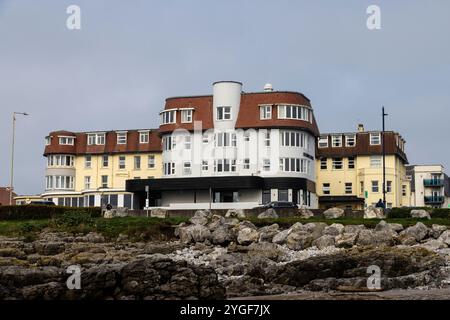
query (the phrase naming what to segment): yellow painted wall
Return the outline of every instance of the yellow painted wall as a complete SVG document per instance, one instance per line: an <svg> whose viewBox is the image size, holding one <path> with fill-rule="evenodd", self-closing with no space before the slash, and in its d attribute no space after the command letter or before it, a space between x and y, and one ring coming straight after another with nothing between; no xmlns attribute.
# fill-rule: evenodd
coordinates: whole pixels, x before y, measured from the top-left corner
<svg viewBox="0 0 450 320"><path fill-rule="evenodd" d="M371 168L370 163L370 156L357 156L355 159L355 169L348 169L348 158L343 158L343 169L336 170L332 169L332 158L327 158L327 170L320 169L320 160L317 160L317 173L316 187L318 196L323 196L323 183L330 183L330 192L329 196L356 196L360 198L365 198L365 190L369 194L365 201L365 205L371 205L376 203L383 198L382 187L383 178L382 173L382 167ZM392 191L386 193L386 202L392 204L392 207L405 206L409 206L410 202L410 188L409 181L405 181L406 169L399 157L392 155L386 157L386 181L392 181ZM352 194L346 194L345 192L345 183L352 183ZM378 192L372 192L372 180L378 180ZM402 186L404 183L407 187L406 196L402 196ZM361 182L363 182L363 189L361 189ZM353 207L357 210L362 208Z"/></svg>
<svg viewBox="0 0 450 320"><path fill-rule="evenodd" d="M91 176L91 186L90 190L98 189L101 185L101 176L108 175L108 189L125 189L125 181L137 177L142 179L146 179L150 177L159 178L162 176L162 160L161 153L146 153L144 154L125 154L109 155L109 163L108 167L103 167L103 155L92 155L91 168L85 168L85 156L76 156L75 161L76 174L75 183L75 191L79 192L85 190L85 176ZM141 156L141 170L135 170L134 165L134 156ZM155 167L152 169L148 169L148 155L155 155ZM125 169L119 169L119 156L126 156L126 164Z"/></svg>

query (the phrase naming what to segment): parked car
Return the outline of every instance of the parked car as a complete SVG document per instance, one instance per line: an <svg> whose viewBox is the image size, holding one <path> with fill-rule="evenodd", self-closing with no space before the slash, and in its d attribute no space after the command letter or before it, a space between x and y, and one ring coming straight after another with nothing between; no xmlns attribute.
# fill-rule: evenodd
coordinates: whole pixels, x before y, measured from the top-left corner
<svg viewBox="0 0 450 320"><path fill-rule="evenodd" d="M297 209L298 207L295 203L287 201L272 201L262 206L265 208L275 208L273 209L282 208L293 208Z"/></svg>
<svg viewBox="0 0 450 320"><path fill-rule="evenodd" d="M55 206L56 204L52 201L32 201L28 204L33 205L40 205Z"/></svg>

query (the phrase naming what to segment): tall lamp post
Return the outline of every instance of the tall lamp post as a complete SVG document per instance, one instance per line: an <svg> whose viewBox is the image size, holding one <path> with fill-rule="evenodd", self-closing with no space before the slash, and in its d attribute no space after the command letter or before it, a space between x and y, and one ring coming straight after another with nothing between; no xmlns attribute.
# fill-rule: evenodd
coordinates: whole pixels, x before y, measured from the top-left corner
<svg viewBox="0 0 450 320"><path fill-rule="evenodd" d="M13 201L13 197L14 171L14 159L15 139L15 129L16 115L21 115L26 116L30 115L24 112L13 112L12 117L13 122L12 131L12 135L11 156L11 162L10 183L10 199L9 203L11 206Z"/></svg>
<svg viewBox="0 0 450 320"><path fill-rule="evenodd" d="M386 166L385 159L386 155L385 144L385 117L389 114L385 113L385 109L383 105L382 110L382 145L383 165L383 206L385 210L386 208Z"/></svg>

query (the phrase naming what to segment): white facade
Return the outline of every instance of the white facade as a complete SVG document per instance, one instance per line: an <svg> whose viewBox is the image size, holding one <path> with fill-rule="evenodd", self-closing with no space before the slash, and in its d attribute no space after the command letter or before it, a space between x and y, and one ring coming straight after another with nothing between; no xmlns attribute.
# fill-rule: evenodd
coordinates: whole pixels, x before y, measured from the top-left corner
<svg viewBox="0 0 450 320"><path fill-rule="evenodd" d="M447 208L450 204L450 200L448 186L448 178L444 171L443 165L415 165L417 166L412 166L408 173L412 181L412 189L411 206L419 207L428 206L439 208Z"/></svg>

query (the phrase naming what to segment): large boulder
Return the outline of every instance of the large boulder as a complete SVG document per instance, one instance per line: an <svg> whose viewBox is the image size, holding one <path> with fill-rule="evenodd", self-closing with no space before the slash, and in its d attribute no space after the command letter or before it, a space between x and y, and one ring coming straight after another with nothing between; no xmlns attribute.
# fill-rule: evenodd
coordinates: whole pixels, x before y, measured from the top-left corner
<svg viewBox="0 0 450 320"><path fill-rule="evenodd" d="M332 225L325 227L323 231L323 235L327 235L336 236L342 234L344 230L344 225L340 224L333 223Z"/></svg>
<svg viewBox="0 0 450 320"><path fill-rule="evenodd" d="M287 238L291 231L289 228L278 233L273 237L272 242L278 244L283 244L285 243Z"/></svg>
<svg viewBox="0 0 450 320"><path fill-rule="evenodd" d="M421 219L425 219L423 218L430 219L431 219L429 212L423 209L414 209L412 210L411 210L410 214L412 218Z"/></svg>
<svg viewBox="0 0 450 320"><path fill-rule="evenodd" d="M332 207L324 211L323 214L326 219L334 219L339 218L344 216L344 210L340 208L336 207Z"/></svg>
<svg viewBox="0 0 450 320"><path fill-rule="evenodd" d="M273 208L269 208L258 215L258 218L261 219L269 219L267 218L275 219L279 217L275 210Z"/></svg>
<svg viewBox="0 0 450 320"><path fill-rule="evenodd" d="M438 239L440 242L445 243L445 244L450 246L450 230L447 230L443 232Z"/></svg>
<svg viewBox="0 0 450 320"><path fill-rule="evenodd" d="M268 226L263 227L258 230L260 235L259 240L261 242L272 242L274 236L279 233L279 225L277 224L273 224Z"/></svg>
<svg viewBox="0 0 450 320"><path fill-rule="evenodd" d="M238 243L244 245L248 245L254 242L257 242L259 238L259 234L257 230L247 227L243 227L245 228L240 229L238 233L237 240Z"/></svg>
<svg viewBox="0 0 450 320"><path fill-rule="evenodd" d="M336 245L335 244L335 237L330 235L323 235L312 242L312 246L316 246L317 248L321 250L327 247Z"/></svg>
<svg viewBox="0 0 450 320"><path fill-rule="evenodd" d="M364 219L384 219L385 217L384 209L372 206L370 206L366 208L364 212Z"/></svg>
<svg viewBox="0 0 450 320"><path fill-rule="evenodd" d="M37 253L41 255L51 256L54 255L64 252L65 248L65 243L63 242L49 242L38 241L34 242L34 248Z"/></svg>
<svg viewBox="0 0 450 320"><path fill-rule="evenodd" d="M394 245L396 240L397 234L395 231L391 230L374 231L367 229L359 232L357 240L356 245L365 246L378 246L383 245L390 246Z"/></svg>
<svg viewBox="0 0 450 320"><path fill-rule="evenodd" d="M382 220L376 226L374 230L377 231L386 231L391 230L389 231L399 232L403 230L403 226L401 224L393 223L387 223L386 221Z"/></svg>
<svg viewBox="0 0 450 320"><path fill-rule="evenodd" d="M194 215L194 216L190 218L190 222L193 224L198 225L204 225L208 224L210 218L212 218L212 215L210 211L208 210L197 210Z"/></svg>
<svg viewBox="0 0 450 320"><path fill-rule="evenodd" d="M335 237L335 246L341 248L350 248L354 246L358 237L358 233L344 233Z"/></svg>
<svg viewBox="0 0 450 320"><path fill-rule="evenodd" d="M206 226L198 224L193 224L188 226L179 228L178 230L179 238L180 236L180 241L187 244L193 242L203 242L211 239L211 232Z"/></svg>
<svg viewBox="0 0 450 320"><path fill-rule="evenodd" d="M214 230L211 235L211 241L213 244L220 245L226 245L232 242L236 241L236 235L234 231L230 226L226 225L221 225L214 229Z"/></svg>
<svg viewBox="0 0 450 320"><path fill-rule="evenodd" d="M429 234L432 238L437 239L447 230L447 227L443 225L433 224L431 228L431 230L429 230Z"/></svg>
<svg viewBox="0 0 450 320"><path fill-rule="evenodd" d="M298 211L299 216L302 218L306 219L310 218L314 216L314 213L310 210L305 207L301 207Z"/></svg>
<svg viewBox="0 0 450 320"><path fill-rule="evenodd" d="M155 208L150 211L150 217L163 218L169 217L168 216L168 211L167 209L159 208Z"/></svg>
<svg viewBox="0 0 450 320"><path fill-rule="evenodd" d="M213 215L209 220L207 226L212 233L216 228L226 224L226 218L222 217L224 216L217 215Z"/></svg>
<svg viewBox="0 0 450 320"><path fill-rule="evenodd" d="M226 212L225 217L228 218L236 218L241 219L246 218L246 217L245 213L243 209L230 209Z"/></svg>
<svg viewBox="0 0 450 320"><path fill-rule="evenodd" d="M291 232L288 236L286 240L286 244L289 249L294 250L303 250L311 246L314 239L314 238L309 232L303 231L298 231L296 232Z"/></svg>
<svg viewBox="0 0 450 320"><path fill-rule="evenodd" d="M402 234L413 237L417 242L418 242L424 239L428 234L428 229L423 223L419 222L413 226L409 227L403 231L402 231L401 235Z"/></svg>

